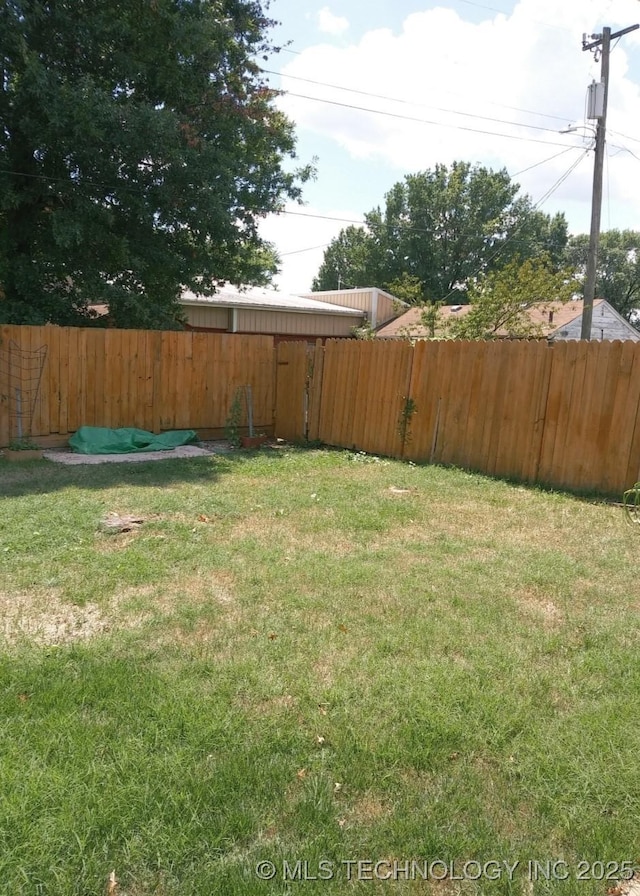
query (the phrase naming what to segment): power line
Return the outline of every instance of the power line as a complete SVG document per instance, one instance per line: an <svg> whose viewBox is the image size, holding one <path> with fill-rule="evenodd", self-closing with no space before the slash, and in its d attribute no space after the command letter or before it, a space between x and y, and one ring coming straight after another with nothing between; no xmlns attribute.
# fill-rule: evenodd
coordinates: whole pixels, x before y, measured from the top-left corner
<svg viewBox="0 0 640 896"><path fill-rule="evenodd" d="M291 251L279 253L280 257L290 256L291 255L300 254L311 251L325 248L329 246L329 243L324 243L324 244Z"/></svg>
<svg viewBox="0 0 640 896"><path fill-rule="evenodd" d="M460 125L449 124L442 122L373 109L365 107L295 93L285 90L285 95L344 108L356 111L360 111L407 121L486 135L490 136L541 144L549 146L559 146L566 147L566 144L526 137L520 135L508 134ZM526 129L530 129L536 126L517 125ZM540 130L551 131L546 128L535 128Z"/></svg>
<svg viewBox="0 0 640 896"><path fill-rule="evenodd" d="M609 133L623 138L635 142L640 143L640 138L630 136L617 131L613 130L609 128Z"/></svg>
<svg viewBox="0 0 640 896"><path fill-rule="evenodd" d="M40 173L31 173L18 171L7 168L0 167L0 174L6 174L14 176L44 181L54 184L59 183L70 184L79 188L83 186L97 187L103 190L118 191L129 193L133 195L142 195L146 192L150 191L154 185L149 186L129 184L122 179L117 179L113 184L97 181L82 177L76 180L70 179L70 175L54 177Z"/></svg>
<svg viewBox="0 0 640 896"><path fill-rule="evenodd" d="M585 150L582 154L538 201L533 206L534 210L540 207L561 185L570 175L580 163L588 154L589 150ZM488 258L482 267L481 267L471 276L476 277L481 274L484 266L497 258L504 250L506 246L513 242L514 238L524 225L524 221L520 226L515 229L512 235L505 240L498 248L495 253ZM442 301L446 302L452 296L456 294L457 290L453 289L447 294Z"/></svg>
<svg viewBox="0 0 640 896"><path fill-rule="evenodd" d="M550 197L574 171L591 150L583 150L581 154L544 194L533 204L533 208L537 209L547 201ZM283 210L280 214L286 214L355 225L365 228L370 227L366 221L287 210ZM496 250L472 276L476 277L481 273L485 265L496 259L504 250L506 246L516 244L522 241L515 239L527 222L523 222L513 232ZM423 228L407 227L404 232L429 234L432 232ZM281 257L331 245L330 243L323 246L317 246L285 253L280 253ZM443 298L444 302L455 295L457 291L453 289ZM537 164L542 164L557 157L559 153ZM394 225L383 223L375 226L390 227Z"/></svg>
<svg viewBox="0 0 640 896"><path fill-rule="evenodd" d="M357 226L365 228L369 227L367 221L360 219L345 218L327 215L284 209L279 212L272 212L272 214L280 214L329 221ZM31 174L0 168L0 173L9 174L52 182L61 182L68 183L67 179L61 177L55 178L41 174ZM282 256L297 254L315 249L324 248L330 244L326 243L320 245L284 253L278 253ZM139 193L143 192L136 187L120 183L116 188L131 193ZM432 231L423 228L407 227L406 232L428 234ZM108 188L106 184L82 179L81 183L106 189ZM383 224L375 226L390 227L394 225ZM567 151L580 147L570 147ZM548 159L536 164L543 164ZM551 159L557 157L552 155ZM539 201L544 201L546 197Z"/></svg>
<svg viewBox="0 0 640 896"><path fill-rule="evenodd" d="M145 190L139 186L120 181L112 185L97 181L82 178L75 184L79 187L83 185L97 187L106 190L120 190L141 195ZM61 176L54 177L40 173L28 173L0 167L0 173L44 181L51 183L69 183L69 178ZM366 226L366 222L359 220L334 217L287 210L279 213L309 217L355 225ZM575 149L582 149L578 146L565 147L562 151L509 176L513 177L539 166ZM615 147L630 154L640 160L632 151L625 147ZM555 145L541 141L532 141L536 142L542 142L546 145ZM319 246L309 248L323 248Z"/></svg>
<svg viewBox="0 0 640 896"><path fill-rule="evenodd" d="M339 217L335 216L286 209L276 213L294 216L323 220L369 228L370 226L366 220ZM591 149L585 150L580 147L571 147L570 149L578 148L582 150L580 156L540 199L532 205L534 209L542 205L573 171ZM405 228L405 232L431 234L430 230L411 226ZM391 227L396 225L383 223L374 225L378 227ZM518 230L511 236L507 242L511 242ZM557 157L553 156L549 159L544 160L538 165ZM323 248L319 246L309 248Z"/></svg>
<svg viewBox="0 0 640 896"><path fill-rule="evenodd" d="M532 207L537 208L545 202L559 187L569 176L588 154L591 151L592 147L587 148L589 149L584 150L582 154L543 196Z"/></svg>
<svg viewBox="0 0 640 896"><path fill-rule="evenodd" d="M365 228L371 227L367 221L289 210L283 210L277 214L283 214L353 225ZM591 149L583 151L581 155L542 197L532 205L534 209L542 205L573 171ZM66 178L55 178L40 174L29 174L0 168L1 173L33 178L51 182L67 182ZM503 251L506 245L512 244L523 225L520 225L487 261L492 261ZM330 243L323 244L283 253L279 253L280 257L288 256L327 247ZM526 171L552 160L565 153L579 147L568 148L523 170ZM429 234L431 232L423 228L408 227L405 232ZM129 192L139 192L136 188L119 183L118 187ZM106 188L106 184L83 180L85 184ZM455 294L454 290L445 296L445 300ZM378 226L389 227L394 225L382 223ZM640 157L631 154L640 161Z"/></svg>
<svg viewBox="0 0 640 896"><path fill-rule="evenodd" d="M484 9L508 16L511 14L510 11L499 9L493 7L478 3L473 0L457 0L457 1L473 7ZM567 26L562 26L533 19L526 19L533 24L537 24L543 27L558 30L567 30Z"/></svg>
<svg viewBox="0 0 640 896"><path fill-rule="evenodd" d="M415 107L432 109L458 115L462 115L502 123L520 125L520 122L512 122L451 109L431 106L427 104L379 94L371 92L303 77L282 72L278 72L268 69L262 69L264 73L299 81L346 92ZM490 105L541 117L566 122L567 116L563 117L534 111L499 103L488 101ZM450 94L456 96L458 94Z"/></svg>
<svg viewBox="0 0 640 896"><path fill-rule="evenodd" d="M457 0L467 5L501 14L508 17L513 12L506 10L497 8L469 0ZM547 28L555 30L564 31L568 30L568 25L559 25L534 19L526 19L526 21ZM302 55L301 51L292 50L289 46L279 48L281 52L287 52L294 55Z"/></svg>
<svg viewBox="0 0 640 896"><path fill-rule="evenodd" d="M367 229L371 227L366 220L346 218L335 216L307 212L303 212L286 209L275 214L280 214L334 222L351 225ZM402 228L404 233L411 233L429 235L433 231L426 229L413 226L406 226ZM381 228L390 228L396 226L395 224L380 222L372 226L379 231ZM323 246L311 247L307 250L295 250L298 251L309 251L313 248L323 248ZM281 255L295 254L287 252Z"/></svg>
<svg viewBox="0 0 640 896"><path fill-rule="evenodd" d="M535 163L521 170L510 175L511 178L514 178L537 167L555 159L579 147L575 146L571 146L547 158Z"/></svg>
<svg viewBox="0 0 640 896"><path fill-rule="evenodd" d="M630 154L634 158L640 162L640 156L639 156L627 147L622 146L614 144L610 144L610 147L618 149L618 153L613 154L613 158L623 152Z"/></svg>
<svg viewBox="0 0 640 896"><path fill-rule="evenodd" d="M294 216L311 218L361 226L364 227L368 226L366 221L360 220L343 218L334 216L303 212L284 209L276 214L285 214Z"/></svg>
<svg viewBox="0 0 640 896"><path fill-rule="evenodd" d="M508 16L509 12L505 10L499 9L489 6L475 2L472 0L457 0L457 2L461 2L474 7L491 11Z"/></svg>

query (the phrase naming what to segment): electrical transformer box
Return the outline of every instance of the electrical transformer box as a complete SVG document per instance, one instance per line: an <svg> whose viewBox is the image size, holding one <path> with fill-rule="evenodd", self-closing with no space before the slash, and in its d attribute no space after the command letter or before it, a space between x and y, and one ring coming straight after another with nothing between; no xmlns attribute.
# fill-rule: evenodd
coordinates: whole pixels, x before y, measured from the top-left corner
<svg viewBox="0 0 640 896"><path fill-rule="evenodd" d="M593 81L588 88L587 119L602 119L604 112L604 83Z"/></svg>

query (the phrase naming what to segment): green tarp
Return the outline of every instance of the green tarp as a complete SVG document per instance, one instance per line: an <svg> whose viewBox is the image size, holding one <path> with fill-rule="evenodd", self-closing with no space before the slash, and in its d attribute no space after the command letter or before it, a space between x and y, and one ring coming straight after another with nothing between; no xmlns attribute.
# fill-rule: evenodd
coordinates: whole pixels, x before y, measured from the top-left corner
<svg viewBox="0 0 640 896"><path fill-rule="evenodd" d="M69 439L69 443L76 453L92 455L103 454L121 454L154 451L168 450L197 441L197 434L194 430L171 431L156 435L150 432L134 428L111 429L99 427L83 426Z"/></svg>

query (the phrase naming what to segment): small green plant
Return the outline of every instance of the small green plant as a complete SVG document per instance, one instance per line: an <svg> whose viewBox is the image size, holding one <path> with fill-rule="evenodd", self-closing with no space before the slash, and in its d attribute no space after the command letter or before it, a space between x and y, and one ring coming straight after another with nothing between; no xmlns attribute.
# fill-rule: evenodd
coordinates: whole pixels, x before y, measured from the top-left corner
<svg viewBox="0 0 640 896"><path fill-rule="evenodd" d="M353 462L368 464L387 464L388 460L383 460L379 457L375 455L371 455L363 451L359 451L357 452L348 452L346 455L347 459Z"/></svg>
<svg viewBox="0 0 640 896"><path fill-rule="evenodd" d="M417 410L415 402L410 396L403 399L403 406L399 417L397 431L401 439L402 449L410 441L411 437L410 429L412 416Z"/></svg>
<svg viewBox="0 0 640 896"><path fill-rule="evenodd" d="M640 523L640 482L637 482L632 488L624 492L623 497L623 505L627 520L632 523Z"/></svg>
<svg viewBox="0 0 640 896"><path fill-rule="evenodd" d="M8 446L9 450L14 451L23 451L40 450L40 446L27 437L13 439Z"/></svg>
<svg viewBox="0 0 640 896"><path fill-rule="evenodd" d="M230 405L225 425L225 434L229 443L235 447L240 447L240 424L242 416L242 404L243 390L240 386L236 391Z"/></svg>
<svg viewBox="0 0 640 896"><path fill-rule="evenodd" d="M372 328L371 323L366 319L362 325L352 328L351 332L354 337L359 340L372 340L376 338L375 330Z"/></svg>
<svg viewBox="0 0 640 896"><path fill-rule="evenodd" d="M431 339L435 338L436 330L441 322L440 314L440 310L444 303L441 301L428 301L423 305L420 318L422 323Z"/></svg>

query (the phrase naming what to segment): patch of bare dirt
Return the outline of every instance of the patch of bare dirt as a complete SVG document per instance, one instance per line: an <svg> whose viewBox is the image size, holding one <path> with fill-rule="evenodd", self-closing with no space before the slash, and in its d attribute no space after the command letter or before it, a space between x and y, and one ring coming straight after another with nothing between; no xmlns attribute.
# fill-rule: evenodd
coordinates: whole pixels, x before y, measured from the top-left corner
<svg viewBox="0 0 640 896"><path fill-rule="evenodd" d="M616 886L612 887L607 890L607 896L640 896L640 876L636 873L630 880L619 882Z"/></svg>

